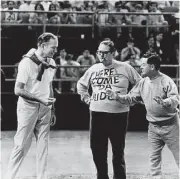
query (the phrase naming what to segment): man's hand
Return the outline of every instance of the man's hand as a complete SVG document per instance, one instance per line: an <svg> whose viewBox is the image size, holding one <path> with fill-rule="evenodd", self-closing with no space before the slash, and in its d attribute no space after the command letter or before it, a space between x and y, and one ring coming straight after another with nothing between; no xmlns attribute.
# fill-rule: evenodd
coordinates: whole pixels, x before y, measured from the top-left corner
<svg viewBox="0 0 180 179"><path fill-rule="evenodd" d="M117 100L118 96L117 93L111 90L106 90L106 95L110 97L112 99Z"/></svg>
<svg viewBox="0 0 180 179"><path fill-rule="evenodd" d="M55 125L56 123L56 118L54 105L53 105L51 110L51 114L50 125L51 127Z"/></svg>
<svg viewBox="0 0 180 179"><path fill-rule="evenodd" d="M169 105L168 106L167 102L164 101L161 97L157 96L156 95L153 99L159 104L163 106L164 107L168 107Z"/></svg>
<svg viewBox="0 0 180 179"><path fill-rule="evenodd" d="M87 96L84 98L84 102L88 105L90 105L91 101L91 98Z"/></svg>
<svg viewBox="0 0 180 179"><path fill-rule="evenodd" d="M48 101L42 101L42 104L46 105L44 106L49 106L53 104L55 104L53 103L57 100L54 98L48 98Z"/></svg>

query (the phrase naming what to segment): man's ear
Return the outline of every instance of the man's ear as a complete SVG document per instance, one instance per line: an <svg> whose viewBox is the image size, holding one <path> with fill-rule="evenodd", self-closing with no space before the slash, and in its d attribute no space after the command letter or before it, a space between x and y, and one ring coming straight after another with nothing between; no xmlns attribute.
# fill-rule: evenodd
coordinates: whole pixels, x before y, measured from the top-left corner
<svg viewBox="0 0 180 179"><path fill-rule="evenodd" d="M112 54L113 58L115 55L116 51L113 51Z"/></svg>
<svg viewBox="0 0 180 179"><path fill-rule="evenodd" d="M44 50L45 44L46 43L42 43L41 45L41 49L42 47Z"/></svg>
<svg viewBox="0 0 180 179"><path fill-rule="evenodd" d="M155 70L155 66L156 65L152 64L150 66L152 70Z"/></svg>

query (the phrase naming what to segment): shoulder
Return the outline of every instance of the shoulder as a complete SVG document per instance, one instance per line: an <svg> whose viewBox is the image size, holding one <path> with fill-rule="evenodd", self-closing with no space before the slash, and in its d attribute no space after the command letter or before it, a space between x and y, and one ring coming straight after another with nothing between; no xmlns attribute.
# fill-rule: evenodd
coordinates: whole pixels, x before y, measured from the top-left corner
<svg viewBox="0 0 180 179"><path fill-rule="evenodd" d="M171 79L168 75L161 73L161 84L162 86L166 86L170 84L168 83L174 83L174 80L173 82L172 77Z"/></svg>
<svg viewBox="0 0 180 179"><path fill-rule="evenodd" d="M54 66L56 66L55 60L51 58L50 60L50 64Z"/></svg>
<svg viewBox="0 0 180 179"><path fill-rule="evenodd" d="M79 60L83 59L83 55L81 55L77 57L79 58L77 59L81 59Z"/></svg>
<svg viewBox="0 0 180 179"><path fill-rule="evenodd" d="M116 63L116 67L123 67L127 68L131 68L133 67L129 64L128 60L127 62L123 62L115 60L114 61L115 65Z"/></svg>
<svg viewBox="0 0 180 179"><path fill-rule="evenodd" d="M19 63L18 66L18 71L27 71L28 72L33 70L34 68L35 70L35 66L36 64L28 57L23 57Z"/></svg>
<svg viewBox="0 0 180 179"><path fill-rule="evenodd" d="M128 48L129 47L124 47L122 50L122 52L126 51Z"/></svg>
<svg viewBox="0 0 180 179"><path fill-rule="evenodd" d="M102 69L102 63L97 63L93 65L88 68L88 71L92 71L92 72L96 71L100 69Z"/></svg>
<svg viewBox="0 0 180 179"><path fill-rule="evenodd" d="M80 65L77 61L73 61L73 65L80 66Z"/></svg>
<svg viewBox="0 0 180 179"><path fill-rule="evenodd" d="M90 57L92 59L96 58L94 56L94 55L91 54Z"/></svg>
<svg viewBox="0 0 180 179"><path fill-rule="evenodd" d="M34 62L28 57L23 57L21 61L20 60L19 65L23 66L21 65L25 66L28 65L32 65Z"/></svg>
<svg viewBox="0 0 180 179"><path fill-rule="evenodd" d="M18 9L14 8L13 7L13 11L20 11Z"/></svg>

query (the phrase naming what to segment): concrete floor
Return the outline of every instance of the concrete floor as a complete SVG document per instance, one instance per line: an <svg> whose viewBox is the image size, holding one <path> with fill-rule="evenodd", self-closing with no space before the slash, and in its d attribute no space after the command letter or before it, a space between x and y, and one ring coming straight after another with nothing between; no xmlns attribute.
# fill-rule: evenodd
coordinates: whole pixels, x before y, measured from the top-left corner
<svg viewBox="0 0 180 179"><path fill-rule="evenodd" d="M94 165L92 160L92 156L91 151L89 147L89 135L88 131L51 131L49 149L49 153L48 164L49 166L48 170L49 176L69 176L69 177L81 175L88 176L95 175L96 173ZM128 132L126 139L126 147L125 152L126 156L127 174L130 175L149 175L148 154L148 149L147 132ZM15 131L1 131L1 171L2 179L5 173L10 153L13 146L13 136L15 135ZM25 159L20 169L17 177L24 178L28 178L36 175L35 171L36 171L35 161L36 153L36 145L34 139L28 154ZM172 155L166 146L163 151L163 172L166 174L178 175L178 171L174 160ZM111 154L111 146L109 145L108 157L109 165L109 173L112 174Z"/></svg>

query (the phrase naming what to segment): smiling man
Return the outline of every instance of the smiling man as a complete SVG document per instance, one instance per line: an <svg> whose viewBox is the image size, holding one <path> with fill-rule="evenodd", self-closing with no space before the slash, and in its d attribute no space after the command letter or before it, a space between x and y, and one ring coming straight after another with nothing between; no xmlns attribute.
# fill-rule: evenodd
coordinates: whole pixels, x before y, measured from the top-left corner
<svg viewBox="0 0 180 179"><path fill-rule="evenodd" d="M129 110L129 106L122 104L106 95L106 90L110 89L117 93L127 94L127 92L130 82L133 86L141 79L140 75L128 64L124 62L115 61L114 57L115 51L114 44L111 40L101 41L97 51L97 56L100 62L101 63L95 64L88 69L78 82L77 87L78 94L80 94L82 100L89 105L90 111L91 120L90 133L90 143L94 161L97 171L97 179L109 179L108 174L107 156L108 144L108 138L112 144L113 157L114 179L126 179L126 169L124 157L125 139L127 127L128 114ZM89 95L88 91L90 84L92 88L92 96Z"/></svg>
<svg viewBox="0 0 180 179"><path fill-rule="evenodd" d="M37 179L47 179L47 164L48 146L48 142L50 127L51 108L55 100L53 97L52 82L55 72L55 63L53 59L52 59L55 53L58 46L58 40L56 36L50 33L45 33L38 37L37 44L37 49L31 49L23 58L20 62L18 68L18 72L17 76L14 90L16 95L19 96L17 106L17 115L18 125L16 134L14 138L14 147L10 156L6 179L14 179L18 171L20 166L30 147L32 141L33 133L36 139L37 145Z"/></svg>
<svg viewBox="0 0 180 179"><path fill-rule="evenodd" d="M141 63L142 77L144 77L127 95L119 94L114 93L113 91L108 89L107 92L108 96L117 101L124 104L132 104L137 102L140 97L143 101L147 112L146 117L149 122L148 135L150 155L150 168L153 179L163 179L162 174L161 168L162 160L161 156L162 154L162 150L166 144L172 153L178 166L179 166L179 117L177 107L179 103L179 97L177 87L172 79L159 71L161 61L160 57L156 55L152 55L152 56L141 59Z"/></svg>

